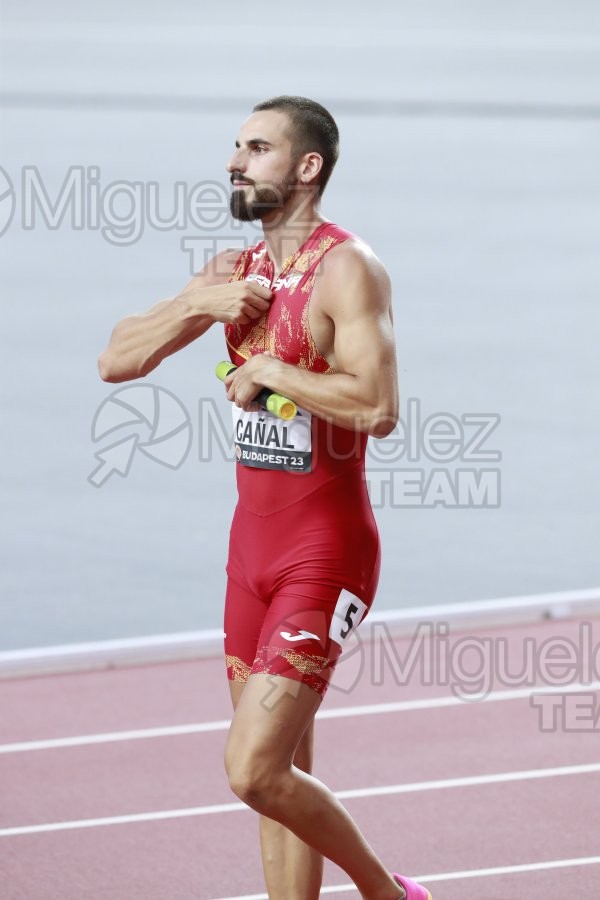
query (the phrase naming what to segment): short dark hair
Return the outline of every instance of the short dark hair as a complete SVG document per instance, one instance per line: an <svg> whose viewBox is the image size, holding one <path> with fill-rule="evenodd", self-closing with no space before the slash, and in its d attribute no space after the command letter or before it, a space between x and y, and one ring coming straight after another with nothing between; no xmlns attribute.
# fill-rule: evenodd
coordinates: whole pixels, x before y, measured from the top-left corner
<svg viewBox="0 0 600 900"><path fill-rule="evenodd" d="M331 114L320 103L304 97L283 95L266 100L255 105L253 112L271 110L284 112L288 116L291 126L289 134L294 152L301 156L309 152L317 152L323 157L323 163L319 178L319 196L322 195L339 155L339 133L337 125Z"/></svg>

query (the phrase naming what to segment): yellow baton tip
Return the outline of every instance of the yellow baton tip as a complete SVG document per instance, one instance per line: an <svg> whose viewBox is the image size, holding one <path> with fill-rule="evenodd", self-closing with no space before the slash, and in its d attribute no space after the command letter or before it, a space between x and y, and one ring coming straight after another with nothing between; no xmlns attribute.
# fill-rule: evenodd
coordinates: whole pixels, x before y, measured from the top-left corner
<svg viewBox="0 0 600 900"><path fill-rule="evenodd" d="M279 412L280 417L286 420L294 418L296 414L296 408L294 404L290 402L286 402L280 407Z"/></svg>
<svg viewBox="0 0 600 900"><path fill-rule="evenodd" d="M223 381L231 371L235 370L236 366L232 363L228 361L221 361L216 365L215 369L215 373L218 378Z"/></svg>

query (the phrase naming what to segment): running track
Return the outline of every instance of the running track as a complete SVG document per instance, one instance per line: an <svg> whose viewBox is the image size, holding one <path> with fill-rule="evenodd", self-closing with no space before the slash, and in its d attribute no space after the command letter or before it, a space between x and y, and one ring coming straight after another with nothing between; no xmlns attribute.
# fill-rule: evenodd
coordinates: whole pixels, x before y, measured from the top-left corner
<svg viewBox="0 0 600 900"><path fill-rule="evenodd" d="M486 666L491 689L488 699L470 703L454 697L448 684L425 684L417 665L409 679L385 665L383 684L373 685L371 665L378 655L373 645L362 643L339 670L339 688L331 687L318 716L315 774L336 791L389 867L423 879L436 900L501 900L600 896L600 725L593 718L600 700L598 680L585 682L592 668L580 660L600 643L600 620L590 621L587 650L583 650L581 622L569 620L472 631L478 639L506 641L511 672L517 673L524 662L524 638L534 639L536 649L549 637L571 640L578 658L578 684L542 686L549 668L537 666L536 689L565 697L553 731L542 730L539 707L531 705L531 686L500 684L488 654ZM5 900L205 900L264 897L255 813L241 805L228 788L222 761L230 705L221 658L0 681L0 877L0 896ZM327 862L322 896L357 896L344 872ZM412 645L407 638L393 640L398 659L407 663ZM453 630L446 648L453 652L468 633ZM460 670L477 666L477 658L465 650Z"/></svg>

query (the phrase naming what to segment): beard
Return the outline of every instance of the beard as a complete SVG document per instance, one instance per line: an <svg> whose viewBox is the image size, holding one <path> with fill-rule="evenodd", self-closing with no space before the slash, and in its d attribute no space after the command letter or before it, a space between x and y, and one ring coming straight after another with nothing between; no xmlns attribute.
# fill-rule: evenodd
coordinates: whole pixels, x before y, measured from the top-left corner
<svg viewBox="0 0 600 900"><path fill-rule="evenodd" d="M240 188L233 191L230 200L230 211L233 218L242 221L247 222L262 219L274 210L281 209L293 194L296 183L292 178L293 168L279 184L252 188L249 192L250 200L246 194L246 189Z"/></svg>

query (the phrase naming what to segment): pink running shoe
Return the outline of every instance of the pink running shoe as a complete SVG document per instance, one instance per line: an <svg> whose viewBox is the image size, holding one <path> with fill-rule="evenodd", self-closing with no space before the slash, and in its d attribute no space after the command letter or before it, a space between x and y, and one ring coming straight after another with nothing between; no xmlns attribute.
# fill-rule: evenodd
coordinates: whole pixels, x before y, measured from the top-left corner
<svg viewBox="0 0 600 900"><path fill-rule="evenodd" d="M406 890L406 900L432 900L432 896L427 889L413 880L405 876L401 876L396 873L392 873L394 879Z"/></svg>

